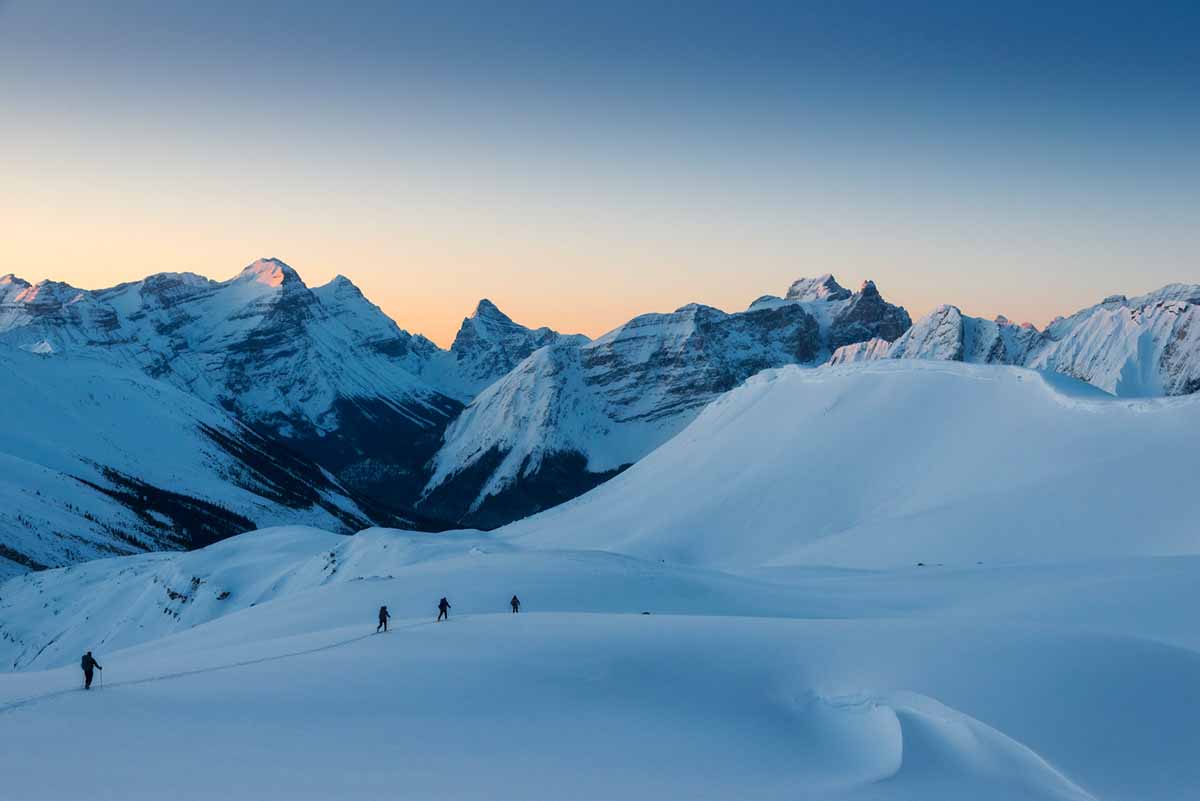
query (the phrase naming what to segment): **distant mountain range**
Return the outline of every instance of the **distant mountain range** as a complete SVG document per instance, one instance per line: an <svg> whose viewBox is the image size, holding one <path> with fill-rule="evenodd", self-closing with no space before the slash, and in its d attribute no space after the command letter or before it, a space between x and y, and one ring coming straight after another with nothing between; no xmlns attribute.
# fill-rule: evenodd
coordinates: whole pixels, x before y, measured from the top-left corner
<svg viewBox="0 0 1200 801"><path fill-rule="evenodd" d="M447 350L402 329L344 277L311 289L291 267L276 259L263 259L221 283L191 273L167 273L93 292L50 280L33 285L12 275L0 277L0 366L13 377L1 388L7 412L0 441L0 573L68 563L100 554L195 545L254 527L296 521L349 530L372 523L429 529L500 525L574 497L616 474L674 436L714 399L767 367L914 358L1019 365L1066 373L1120 396L1179 395L1200 390L1200 286L1172 285L1138 299L1115 295L1044 330L969 317L946 305L914 324L905 309L887 302L870 280L853 293L829 275L796 281L782 297L766 295L736 314L693 303L671 313L641 315L596 340L522 326L482 299Z"/></svg>
<svg viewBox="0 0 1200 801"><path fill-rule="evenodd" d="M1172 284L1152 293L1132 298L1116 294L1067 318L1057 318L1042 332L1028 324L1016 326L1003 317L992 320L970 317L951 305L940 306L892 343L877 339L846 346L833 354L832 361L837 364L882 359L927 359L1024 366L1063 373L1084 380L1116 396L1130 397L1190 394L1200 390L1200 285Z"/></svg>

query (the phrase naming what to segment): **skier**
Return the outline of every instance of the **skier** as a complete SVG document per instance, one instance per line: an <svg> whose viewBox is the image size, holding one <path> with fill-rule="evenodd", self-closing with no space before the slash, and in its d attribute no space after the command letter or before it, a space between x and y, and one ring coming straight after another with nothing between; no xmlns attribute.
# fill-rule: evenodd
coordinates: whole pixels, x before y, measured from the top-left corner
<svg viewBox="0 0 1200 801"><path fill-rule="evenodd" d="M381 630L386 633L388 630L388 620L391 618L386 605L380 607L378 617L379 622L377 628L377 633Z"/></svg>
<svg viewBox="0 0 1200 801"><path fill-rule="evenodd" d="M514 594L510 602L510 605L514 614L519 612L520 605L520 601L518 597Z"/></svg>
<svg viewBox="0 0 1200 801"><path fill-rule="evenodd" d="M448 611L451 607L448 601L445 597L442 597L438 604L439 614L437 620L439 622L444 619L448 620Z"/></svg>
<svg viewBox="0 0 1200 801"><path fill-rule="evenodd" d="M84 673L85 681L85 689L90 689L93 679L93 670L98 669L102 670L102 668L89 650L81 659L81 667Z"/></svg>

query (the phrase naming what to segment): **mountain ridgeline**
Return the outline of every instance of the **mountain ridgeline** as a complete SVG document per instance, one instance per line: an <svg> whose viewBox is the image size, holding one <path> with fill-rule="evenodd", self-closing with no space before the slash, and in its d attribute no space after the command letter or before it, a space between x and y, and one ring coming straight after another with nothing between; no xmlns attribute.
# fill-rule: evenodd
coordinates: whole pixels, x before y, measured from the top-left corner
<svg viewBox="0 0 1200 801"><path fill-rule="evenodd" d="M189 273L167 273L93 292L49 280L33 285L12 275L0 277L0 365L11 377L2 389L10 421L0 432L0 574L69 563L105 554L195 546L259 526L304 523L347 532L372 524L428 529L499 526L578 496L617 474L675 436L712 401L766 368L894 359L932 359L1025 366L1069 374L1121 396L1180 395L1200 390L1200 286L1172 285L1140 298L1113 297L1040 330L967 316L949 305L914 323L903 308L887 302L870 280L853 292L828 275L796 281L783 296L766 295L736 314L693 303L672 312L640 315L596 340L517 324L488 300L481 300L448 349L402 329L345 277L310 288L292 268L277 259L262 259L225 282Z"/></svg>

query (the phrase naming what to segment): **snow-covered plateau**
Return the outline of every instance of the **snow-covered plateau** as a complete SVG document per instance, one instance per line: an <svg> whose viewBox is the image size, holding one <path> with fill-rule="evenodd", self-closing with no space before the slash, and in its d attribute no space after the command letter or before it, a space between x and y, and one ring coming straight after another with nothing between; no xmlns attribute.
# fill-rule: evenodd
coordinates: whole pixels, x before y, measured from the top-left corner
<svg viewBox="0 0 1200 801"><path fill-rule="evenodd" d="M372 527L350 537L297 525L254 531L190 552L115 557L11 578L0 587L0 786L14 799L558 799L665 798L959 801L1055 800L1176 801L1200 795L1200 631L1193 612L1200 600L1200 486L1192 464L1200 436L1200 396L1119 400L1077 380L1018 367L890 360L869 365L768 370L711 403L681 432L616 478L565 505L493 532L422 533ZM103 684L83 692L78 658L89 649L101 663ZM376 635L376 610L388 605L392 631ZM442 595L452 603L449 622L433 622ZM524 602L520 615L507 611L514 592Z"/></svg>

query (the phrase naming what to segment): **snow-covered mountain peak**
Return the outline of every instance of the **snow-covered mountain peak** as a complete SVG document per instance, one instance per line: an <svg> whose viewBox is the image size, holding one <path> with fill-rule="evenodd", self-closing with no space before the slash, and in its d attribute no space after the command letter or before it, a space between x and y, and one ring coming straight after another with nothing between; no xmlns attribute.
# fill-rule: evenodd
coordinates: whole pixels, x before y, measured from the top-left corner
<svg viewBox="0 0 1200 801"><path fill-rule="evenodd" d="M697 316L712 315L726 316L726 313L714 307L699 303L692 302L684 305L675 310L674 314L682 316L686 318L692 318Z"/></svg>
<svg viewBox="0 0 1200 801"><path fill-rule="evenodd" d="M10 273L0 278L0 303L6 303L15 302L18 295L26 291L31 286L28 282L21 279Z"/></svg>
<svg viewBox="0 0 1200 801"><path fill-rule="evenodd" d="M479 301L471 314L467 319L472 320L478 320L482 319L506 323L513 323L512 319L504 313L489 299L484 298Z"/></svg>
<svg viewBox="0 0 1200 801"><path fill-rule="evenodd" d="M828 301L846 300L850 298L852 293L837 283L836 279L829 273L813 278L800 278L790 286L786 296L786 300L803 301L813 301L817 300Z"/></svg>
<svg viewBox="0 0 1200 801"><path fill-rule="evenodd" d="M206 288L216 286L217 282L195 273L183 271L185 272L165 272L153 274L138 282L143 291L157 292L182 287L189 287Z"/></svg>
<svg viewBox="0 0 1200 801"><path fill-rule="evenodd" d="M272 287L282 287L293 282L304 286L299 274L291 267L279 259L274 258L264 258L256 261L242 270L234 280L257 283Z"/></svg>
<svg viewBox="0 0 1200 801"><path fill-rule="evenodd" d="M338 274L327 284L317 288L326 290L340 295L344 294L362 296L363 294L360 288L356 285L346 276Z"/></svg>
<svg viewBox="0 0 1200 801"><path fill-rule="evenodd" d="M1170 301L1177 301L1200 306L1200 285L1195 284L1173 283L1145 295L1128 300L1128 304L1135 306L1144 306L1156 303Z"/></svg>
<svg viewBox="0 0 1200 801"><path fill-rule="evenodd" d="M66 283L45 279L33 285L25 284L23 289L13 298L16 302L27 304L31 306L59 306L82 301L85 296L85 292Z"/></svg>

